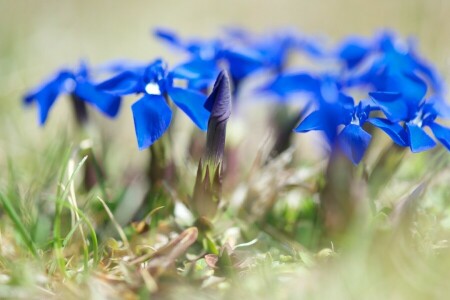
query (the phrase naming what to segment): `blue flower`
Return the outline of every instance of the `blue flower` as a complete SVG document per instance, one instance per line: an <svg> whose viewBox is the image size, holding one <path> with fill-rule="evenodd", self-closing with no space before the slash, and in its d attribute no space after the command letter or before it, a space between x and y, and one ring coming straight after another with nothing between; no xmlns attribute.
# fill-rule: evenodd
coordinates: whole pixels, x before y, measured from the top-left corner
<svg viewBox="0 0 450 300"><path fill-rule="evenodd" d="M150 146L164 134L168 128L172 117L172 112L165 98L170 97L177 107L187 114L194 123L202 130L206 130L209 116L209 112L203 106L206 100L206 96L198 91L191 89L177 86L176 82L178 78L168 71L166 66L162 60L156 60L148 65L145 69L136 69L129 71L125 71L106 81L99 84L97 88L107 93L118 97L131 94L143 94L142 98L132 105L132 109L138 145L140 150L144 149Z"/></svg>
<svg viewBox="0 0 450 300"><path fill-rule="evenodd" d="M120 109L120 98L103 92L96 88L91 79L90 71L84 63L80 63L79 69L74 72L67 69L63 69L56 73L52 78L25 95L24 99L24 103L29 105L36 101L39 109L39 124L42 125L46 122L50 109L61 94L72 94L76 96L74 101L84 101L94 106L109 117L115 117Z"/></svg>
<svg viewBox="0 0 450 300"><path fill-rule="evenodd" d="M360 86L367 85L376 91L400 91L408 102L411 94L414 98L418 91L426 89L427 84L415 79L414 77L424 78L436 94L442 94L443 90L442 80L437 73L433 66L420 57L415 47L410 43L404 43L389 32L385 32L375 38L373 43L366 42L364 46L360 46L361 50L347 51L354 54L344 59L348 64L355 58L359 65L365 66L350 74L346 80L346 84L350 86ZM364 65L363 61L369 62ZM356 54L360 53L360 57Z"/></svg>
<svg viewBox="0 0 450 300"><path fill-rule="evenodd" d="M362 127L367 120L370 113L374 108L366 103L362 102L355 106L352 98L340 92L336 101L332 102L321 101L319 105L319 109L309 114L299 125L295 130L297 132L307 132L313 130L319 130L324 132L331 147L338 147L354 164L358 164L361 160L371 140L371 135L362 128ZM339 130L343 126L343 128Z"/></svg>
<svg viewBox="0 0 450 300"><path fill-rule="evenodd" d="M321 45L324 42L319 43L319 41L311 38L299 35L298 33L292 30L280 30L262 35L255 35L240 28L235 27L231 28L227 28L226 32L231 39L230 43L239 43L260 53L265 59L268 66L273 69L279 71L283 70L287 63L291 52L300 52L304 53L311 58L323 58L328 56L328 55Z"/></svg>
<svg viewBox="0 0 450 300"><path fill-rule="evenodd" d="M284 42L281 44L273 42L263 46L244 43L243 42L237 43L234 41L219 39L204 40L196 39L185 40L180 38L177 34L169 30L157 29L155 35L175 48L180 49L190 54L190 60L183 64L173 70L174 73L185 74L189 74L194 77L199 75L203 78L208 79L207 84L211 84L215 80L219 73L224 67L228 68L235 90L239 88L240 82L250 75L257 71L268 68L278 68L280 64L284 62L285 53L283 52L286 45Z"/></svg>
<svg viewBox="0 0 450 300"><path fill-rule="evenodd" d="M406 101L401 93L387 92L375 92L370 95L387 117L387 119L377 118L368 120L373 124L383 124L383 126L377 126L384 131L398 144L402 146L409 146L412 152L418 152L425 151L435 146L436 142L425 132L424 128L429 127L433 133L437 140L439 140L443 146L450 150L450 128L444 127L435 121L439 118L448 118L450 115L450 109L441 97L436 96L429 98L423 98L419 103L413 103Z"/></svg>
<svg viewBox="0 0 450 300"><path fill-rule="evenodd" d="M301 92L306 93L313 94L316 98L321 92L321 87L324 82L323 78L317 75L312 74L307 72L296 72L294 73L287 73L281 74L277 76L270 82L266 85L261 88L260 87L260 91L273 93L283 99L292 94Z"/></svg>

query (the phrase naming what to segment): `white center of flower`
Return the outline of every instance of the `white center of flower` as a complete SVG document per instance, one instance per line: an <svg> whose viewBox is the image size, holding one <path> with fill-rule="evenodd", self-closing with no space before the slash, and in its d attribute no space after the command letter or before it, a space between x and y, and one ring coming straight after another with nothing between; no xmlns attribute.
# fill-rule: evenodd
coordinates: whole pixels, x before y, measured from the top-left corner
<svg viewBox="0 0 450 300"><path fill-rule="evenodd" d="M161 95L161 91L159 85L155 82L150 82L145 86L145 90L147 94L152 95Z"/></svg>
<svg viewBox="0 0 450 300"><path fill-rule="evenodd" d="M70 78L68 79L64 82L64 90L68 92L68 93L72 93L75 89L76 83L74 79Z"/></svg>
<svg viewBox="0 0 450 300"><path fill-rule="evenodd" d="M355 115L352 116L351 124L357 125L360 126L360 119Z"/></svg>
<svg viewBox="0 0 450 300"><path fill-rule="evenodd" d="M418 125L416 126L422 127L423 123L423 112L421 109L416 115L414 119L410 122L412 123Z"/></svg>

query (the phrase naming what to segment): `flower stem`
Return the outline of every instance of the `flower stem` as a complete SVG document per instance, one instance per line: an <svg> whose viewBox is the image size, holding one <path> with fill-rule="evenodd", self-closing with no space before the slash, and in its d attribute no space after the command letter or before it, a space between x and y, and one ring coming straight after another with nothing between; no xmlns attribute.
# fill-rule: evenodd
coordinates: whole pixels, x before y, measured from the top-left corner
<svg viewBox="0 0 450 300"><path fill-rule="evenodd" d="M88 114L86 102L75 94L71 94L71 99L73 106L73 108L77 125L82 128L86 126L88 122L89 117Z"/></svg>

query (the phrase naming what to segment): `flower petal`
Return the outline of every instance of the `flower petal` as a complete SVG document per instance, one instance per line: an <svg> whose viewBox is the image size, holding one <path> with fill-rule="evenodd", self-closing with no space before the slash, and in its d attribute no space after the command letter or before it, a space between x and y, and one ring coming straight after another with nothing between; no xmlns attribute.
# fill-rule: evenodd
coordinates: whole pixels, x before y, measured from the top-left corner
<svg viewBox="0 0 450 300"><path fill-rule="evenodd" d="M218 75L219 71L215 60L206 60L195 58L180 65L179 65L172 70L170 75L174 78L178 78L187 79L188 81L189 88L192 88L196 90L200 90L208 88L215 80Z"/></svg>
<svg viewBox="0 0 450 300"><path fill-rule="evenodd" d="M289 95L290 93L301 92L305 92L318 93L320 90L320 80L306 73L298 73L296 74L288 74L279 76L270 84L264 89L273 92L282 97Z"/></svg>
<svg viewBox="0 0 450 300"><path fill-rule="evenodd" d="M74 93L82 99L87 102L95 106L102 112L108 116L114 118L118 113L120 106L121 102L121 98L107 93L100 90L93 85L87 82L82 82L77 84Z"/></svg>
<svg viewBox="0 0 450 300"><path fill-rule="evenodd" d="M63 70L57 74L54 78L46 82L37 88L33 91L24 96L24 103L28 105L35 101L37 102L39 110L39 124L42 125L45 123L48 116L49 111L60 94L64 92L65 86L67 80L73 78L74 76L71 72Z"/></svg>
<svg viewBox="0 0 450 300"><path fill-rule="evenodd" d="M403 127L396 123L394 123L386 119L378 118L371 118L366 121L377 127L386 133L393 141L394 142L400 146L406 147L408 144L408 137L407 137L405 129Z"/></svg>
<svg viewBox="0 0 450 300"><path fill-rule="evenodd" d="M386 76L386 80L384 90L389 91L397 91L401 93L404 100L412 107L416 107L418 103L422 100L425 95L427 91L427 85L421 78L416 75L411 71L398 74L390 70Z"/></svg>
<svg viewBox="0 0 450 300"><path fill-rule="evenodd" d="M437 123L432 122L434 123L432 123L428 125L432 131L434 135L441 143L445 148L450 151L450 128L445 127Z"/></svg>
<svg viewBox="0 0 450 300"><path fill-rule="evenodd" d="M154 35L158 38L174 46L182 48L182 41L181 43L180 39L176 33L170 30L162 28L158 28L154 30Z"/></svg>
<svg viewBox="0 0 450 300"><path fill-rule="evenodd" d="M253 72L263 67L263 60L261 56L256 52L244 49L236 49L230 50L226 49L228 50L224 50L220 53L220 57L223 57L229 65L229 70L231 75L234 80L239 80L243 79L248 75Z"/></svg>
<svg viewBox="0 0 450 300"><path fill-rule="evenodd" d="M294 130L296 132L302 133L311 131L316 130L324 130L322 114L320 111L314 111L308 115Z"/></svg>
<svg viewBox="0 0 450 300"><path fill-rule="evenodd" d="M382 110L388 119L393 122L404 120L408 115L408 107L407 105L401 96L401 94L396 92L370 92L369 95L374 101Z"/></svg>
<svg viewBox="0 0 450 300"><path fill-rule="evenodd" d="M142 76L134 72L129 71L125 71L97 85L97 88L111 94L115 96L121 96L136 93L143 92L144 89L142 81Z"/></svg>
<svg viewBox="0 0 450 300"><path fill-rule="evenodd" d="M163 135L169 126L172 116L172 112L163 97L158 95L146 95L132 105L132 110L139 149L142 150L150 146Z"/></svg>
<svg viewBox="0 0 450 300"><path fill-rule="evenodd" d="M199 92L191 90L171 87L168 91L169 95L173 101L199 128L204 131L206 130L210 113L204 106L207 97L203 94Z"/></svg>
<svg viewBox="0 0 450 300"><path fill-rule="evenodd" d="M407 128L407 131L409 139L409 145L411 149L411 151L415 153L428 150L429 149L433 148L436 144L436 142L432 139L428 135L422 128L414 124L408 122L408 123L405 124Z"/></svg>
<svg viewBox="0 0 450 300"><path fill-rule="evenodd" d="M369 144L371 139L371 135L365 131L359 126L354 124L350 124L343 129L339 135L338 138L339 145L344 154L356 165L360 162L363 157L366 150Z"/></svg>
<svg viewBox="0 0 450 300"><path fill-rule="evenodd" d="M348 69L352 69L360 63L369 53L371 49L370 47L370 43L363 39L354 37L354 38L349 39L343 43L338 50L337 56L341 59L346 63Z"/></svg>

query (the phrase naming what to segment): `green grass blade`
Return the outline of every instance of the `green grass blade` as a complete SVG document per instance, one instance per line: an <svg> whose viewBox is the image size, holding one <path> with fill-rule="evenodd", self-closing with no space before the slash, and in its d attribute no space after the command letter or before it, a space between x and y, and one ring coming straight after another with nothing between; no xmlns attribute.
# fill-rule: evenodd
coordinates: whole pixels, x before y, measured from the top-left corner
<svg viewBox="0 0 450 300"><path fill-rule="evenodd" d="M23 223L22 222L20 218L9 199L6 197L1 193L0 194L0 201L6 213L10 218L14 224L15 227L20 236L23 241L27 246L33 255L37 258L38 258L38 254L37 249L34 243L29 234L27 229Z"/></svg>

